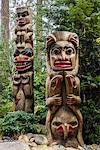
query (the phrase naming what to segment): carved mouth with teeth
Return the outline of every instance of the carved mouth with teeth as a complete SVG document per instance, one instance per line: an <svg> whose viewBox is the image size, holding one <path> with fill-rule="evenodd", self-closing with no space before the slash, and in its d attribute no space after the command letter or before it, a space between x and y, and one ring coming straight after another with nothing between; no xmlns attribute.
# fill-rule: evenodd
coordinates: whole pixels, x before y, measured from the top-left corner
<svg viewBox="0 0 100 150"><path fill-rule="evenodd" d="M14 62L16 66L16 70L19 71L25 71L31 68L33 64L32 57L30 59L28 56L24 56L20 59L17 55L17 58L16 56Z"/></svg>
<svg viewBox="0 0 100 150"><path fill-rule="evenodd" d="M72 63L69 61L57 61L54 63L55 67L60 68L66 68L71 69L72 67Z"/></svg>

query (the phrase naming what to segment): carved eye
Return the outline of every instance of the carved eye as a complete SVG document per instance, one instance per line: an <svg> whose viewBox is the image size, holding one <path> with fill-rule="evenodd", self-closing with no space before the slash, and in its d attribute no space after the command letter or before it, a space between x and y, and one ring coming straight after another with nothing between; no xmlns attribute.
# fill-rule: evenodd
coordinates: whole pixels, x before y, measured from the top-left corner
<svg viewBox="0 0 100 150"><path fill-rule="evenodd" d="M74 127L77 127L78 123L77 121L73 121L68 124L70 124Z"/></svg>
<svg viewBox="0 0 100 150"><path fill-rule="evenodd" d="M20 13L17 13L17 14L18 19L21 15Z"/></svg>
<svg viewBox="0 0 100 150"><path fill-rule="evenodd" d="M15 76L13 82L14 85L16 85L20 84L21 80L20 76Z"/></svg>
<svg viewBox="0 0 100 150"><path fill-rule="evenodd" d="M23 51L22 54L27 56L32 57L33 55L34 54L30 51Z"/></svg>
<svg viewBox="0 0 100 150"><path fill-rule="evenodd" d="M69 49L66 49L65 53L68 55L70 55L75 52L74 51L72 48L68 48Z"/></svg>
<svg viewBox="0 0 100 150"><path fill-rule="evenodd" d="M53 125L55 126L59 126L63 123L59 122L55 122L57 121L53 122Z"/></svg>
<svg viewBox="0 0 100 150"><path fill-rule="evenodd" d="M22 17L26 17L28 14L28 12L23 12L22 15Z"/></svg>
<svg viewBox="0 0 100 150"><path fill-rule="evenodd" d="M14 54L14 57L19 56L20 53L19 50L16 50Z"/></svg>
<svg viewBox="0 0 100 150"><path fill-rule="evenodd" d="M61 50L56 48L57 49L53 49L52 51L52 55L53 54L57 55L61 53Z"/></svg>
<svg viewBox="0 0 100 150"><path fill-rule="evenodd" d="M22 83L25 84L29 82L29 76L23 76L22 79Z"/></svg>

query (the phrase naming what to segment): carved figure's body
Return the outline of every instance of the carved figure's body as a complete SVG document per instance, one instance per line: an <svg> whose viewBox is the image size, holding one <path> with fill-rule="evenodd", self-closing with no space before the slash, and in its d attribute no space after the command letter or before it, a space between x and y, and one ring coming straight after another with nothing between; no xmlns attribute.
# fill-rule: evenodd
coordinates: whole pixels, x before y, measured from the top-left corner
<svg viewBox="0 0 100 150"><path fill-rule="evenodd" d="M15 98L15 110L22 110L28 112L32 112L32 105L33 101L32 103L33 86L33 80L32 82L33 78L33 72L27 72L29 73L19 74L14 76L13 85L13 95Z"/></svg>
<svg viewBox="0 0 100 150"><path fill-rule="evenodd" d="M63 113L64 109L68 108L76 115L78 122L78 127L77 131L78 131L76 138L78 139L74 140L79 145L83 145L84 143L82 137L82 129L83 121L81 113L79 110L78 105L81 102L80 97L80 82L78 78L76 75L78 71L78 55L76 49L76 48L78 45L78 38L76 34L75 33L67 32L56 32L47 37L47 67L48 75L46 83L46 103L48 107L48 112L46 122L48 133L48 140L50 140L51 144L54 140L54 134L51 129L52 127L51 122L52 124L52 120L53 120L58 116L59 112ZM68 146L68 139L67 140L64 145ZM72 144L70 141L69 143ZM67 117L65 116L64 116L65 118Z"/></svg>
<svg viewBox="0 0 100 150"><path fill-rule="evenodd" d="M17 45L17 47L25 47L25 43L29 43L33 46L32 40L34 39L32 39L33 33L32 28L32 24L27 24L24 26L19 26L17 25L15 29L15 35L16 33L15 40L15 41Z"/></svg>

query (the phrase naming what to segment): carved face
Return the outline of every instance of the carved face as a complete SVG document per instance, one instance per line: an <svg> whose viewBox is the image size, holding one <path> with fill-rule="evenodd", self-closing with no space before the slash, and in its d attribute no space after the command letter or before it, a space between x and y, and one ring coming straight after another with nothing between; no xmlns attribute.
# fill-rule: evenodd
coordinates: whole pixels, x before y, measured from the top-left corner
<svg viewBox="0 0 100 150"><path fill-rule="evenodd" d="M75 48L71 42L65 41L59 41L55 43L52 47L50 51L50 64L52 69L55 70L73 70L75 68L76 62L76 52Z"/></svg>
<svg viewBox="0 0 100 150"><path fill-rule="evenodd" d="M64 108L61 108L57 113L54 118L51 125L52 133L54 137L57 141L58 139L65 140L66 140L70 137L76 136L78 128L78 121L76 117L72 112L68 111L62 110Z"/></svg>
<svg viewBox="0 0 100 150"><path fill-rule="evenodd" d="M18 25L21 26L25 25L29 23L30 23L30 17L28 11L23 11L25 12L19 12L18 11L16 20Z"/></svg>
<svg viewBox="0 0 100 150"><path fill-rule="evenodd" d="M30 48L26 48L22 51L21 51L18 49L17 48L14 54L14 58L15 56L14 61L14 62L16 66L16 70L19 71L25 71L29 69L33 66L33 64L32 59L34 58L32 58L33 54L32 50Z"/></svg>

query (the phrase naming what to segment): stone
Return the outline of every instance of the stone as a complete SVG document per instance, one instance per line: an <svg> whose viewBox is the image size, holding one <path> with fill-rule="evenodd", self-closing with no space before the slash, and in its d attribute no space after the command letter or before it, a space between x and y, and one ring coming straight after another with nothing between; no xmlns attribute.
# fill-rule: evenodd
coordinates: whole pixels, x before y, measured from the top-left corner
<svg viewBox="0 0 100 150"><path fill-rule="evenodd" d="M38 145L48 145L48 141L45 135L39 134L34 134L32 139L30 139L30 141L34 140L34 142Z"/></svg>
<svg viewBox="0 0 100 150"><path fill-rule="evenodd" d="M31 147L36 147L38 145L34 142L30 142L27 144Z"/></svg>
<svg viewBox="0 0 100 150"><path fill-rule="evenodd" d="M7 136L3 136L2 139L4 142L12 141L11 137Z"/></svg>
<svg viewBox="0 0 100 150"><path fill-rule="evenodd" d="M31 133L28 133L26 134L29 139L30 140L33 136L35 134Z"/></svg>
<svg viewBox="0 0 100 150"><path fill-rule="evenodd" d="M88 148L91 148L88 150L100 150L100 143L99 145L95 144L91 144L93 145L88 145Z"/></svg>
<svg viewBox="0 0 100 150"><path fill-rule="evenodd" d="M20 141L27 143L29 142L29 139L27 135L20 135L18 139Z"/></svg>
<svg viewBox="0 0 100 150"><path fill-rule="evenodd" d="M49 146L43 145L39 145L36 147L31 148L31 150L78 150L80 149L75 149L71 147L65 148L64 146L60 145Z"/></svg>
<svg viewBox="0 0 100 150"><path fill-rule="evenodd" d="M48 147L45 145L39 145L36 147L32 147L31 150L48 150Z"/></svg>
<svg viewBox="0 0 100 150"><path fill-rule="evenodd" d="M53 150L51 149L56 150L66 150L66 148L62 145L55 145L51 147L50 150Z"/></svg>
<svg viewBox="0 0 100 150"><path fill-rule="evenodd" d="M11 142L6 142L0 143L0 150L30 150L29 146L27 144L20 141L15 141Z"/></svg>
<svg viewBox="0 0 100 150"><path fill-rule="evenodd" d="M34 142L35 140L35 138L31 138L30 141L30 142Z"/></svg>
<svg viewBox="0 0 100 150"><path fill-rule="evenodd" d="M48 141L45 135L40 134L36 134L28 133L29 134L19 136L18 140L24 142L28 144L29 142L30 146L32 142L33 144L34 146L34 143L37 143L35 145L48 145Z"/></svg>
<svg viewBox="0 0 100 150"><path fill-rule="evenodd" d="M2 141L4 140L0 139L0 143L4 142Z"/></svg>

